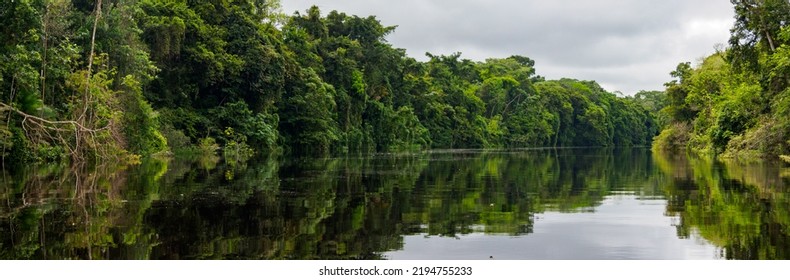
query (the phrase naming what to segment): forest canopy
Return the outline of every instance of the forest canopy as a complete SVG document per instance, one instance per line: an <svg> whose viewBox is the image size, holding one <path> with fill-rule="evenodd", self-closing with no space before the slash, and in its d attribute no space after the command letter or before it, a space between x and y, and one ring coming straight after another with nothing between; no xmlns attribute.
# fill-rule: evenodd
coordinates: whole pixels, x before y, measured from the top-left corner
<svg viewBox="0 0 790 280"><path fill-rule="evenodd" d="M735 21L728 47L706 57L693 67L689 62L680 63L671 74L674 79L666 84L666 106L661 112L667 125L656 139L655 148L667 150L688 150L701 154L711 154L727 157L748 158L763 157L774 158L789 154L790 147L790 77L790 2L783 0L732 0L735 11Z"/></svg>
<svg viewBox="0 0 790 280"><path fill-rule="evenodd" d="M226 155L284 153L300 156L321 156L343 153L395 152L437 148L475 148L649 145L661 127L657 115L662 92L634 97L618 97L595 82L572 79L546 80L537 74L534 60L522 55L476 61L461 58L461 54L429 54L424 62L407 56L405 50L392 46L385 38L397 28L383 25L373 16L361 17L334 11L325 14L316 7L288 16L280 14L278 1L256 0L20 0L0 2L0 111L4 125L0 126L0 142L4 163L56 160L69 157L76 160L129 158L189 150L213 153L221 149ZM785 36L776 33L774 40L780 44Z"/></svg>

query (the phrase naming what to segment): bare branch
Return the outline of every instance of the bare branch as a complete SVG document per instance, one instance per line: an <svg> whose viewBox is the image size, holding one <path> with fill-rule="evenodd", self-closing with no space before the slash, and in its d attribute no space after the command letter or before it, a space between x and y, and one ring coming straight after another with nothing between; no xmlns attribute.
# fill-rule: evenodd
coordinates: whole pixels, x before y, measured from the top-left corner
<svg viewBox="0 0 790 280"><path fill-rule="evenodd" d="M15 113L21 116L26 120L32 120L41 123L51 125L72 125L78 129L76 131L93 133L109 129L112 126L109 124L104 127L98 129L94 129L86 127L76 121L58 121L48 120L43 118L28 114L3 102L0 102L0 109L5 110L5 109L10 110ZM62 131L64 130L59 128L53 127L45 127L52 130Z"/></svg>

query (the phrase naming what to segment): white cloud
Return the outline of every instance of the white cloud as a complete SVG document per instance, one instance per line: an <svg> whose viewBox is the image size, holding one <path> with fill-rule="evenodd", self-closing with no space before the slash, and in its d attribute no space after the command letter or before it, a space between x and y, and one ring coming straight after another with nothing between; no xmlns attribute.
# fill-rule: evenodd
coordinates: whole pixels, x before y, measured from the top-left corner
<svg viewBox="0 0 790 280"><path fill-rule="evenodd" d="M410 56L424 61L424 53L447 54L460 51L466 59L481 60L491 57L504 57L515 54L524 55L535 60L538 74L554 79L564 77L598 81L608 90L632 94L642 89L651 90L663 88L662 84L670 79L668 74L680 62L693 61L714 51L712 46L726 43L733 20L731 4L727 1L689 1L679 0L657 1L617 0L584 1L580 0L532 1L501 0L487 1L460 0L456 1L420 0L385 1L381 0L356 1L348 0L282 0L283 12L304 11L315 3L325 14L332 10L360 16L374 15L385 25L398 25L397 29L387 40L396 47L406 49Z"/></svg>

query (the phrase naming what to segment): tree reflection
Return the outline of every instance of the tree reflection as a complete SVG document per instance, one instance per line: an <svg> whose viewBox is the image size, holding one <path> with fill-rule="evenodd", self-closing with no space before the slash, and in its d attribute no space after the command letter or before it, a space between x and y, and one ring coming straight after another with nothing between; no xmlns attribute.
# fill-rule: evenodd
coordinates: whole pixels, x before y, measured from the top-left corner
<svg viewBox="0 0 790 280"><path fill-rule="evenodd" d="M139 222L135 220L135 213L144 212L135 204L127 203L129 197L123 192L128 185L126 171L115 166L100 166L88 167L81 165L67 167L62 165L52 165L38 168L28 168L14 175L4 174L0 195L6 203L0 209L0 243L2 247L0 258L9 259L104 259L112 257L111 249L125 242L134 243L127 237L137 234Z"/></svg>
<svg viewBox="0 0 790 280"><path fill-rule="evenodd" d="M728 259L790 259L790 204L788 198L787 179L780 176L783 171L782 164L773 162L743 163L731 160L723 161L714 161L702 158L672 155L657 153L654 157L665 173L673 175L671 182L664 187L669 199L668 214L680 217L680 222L677 226L679 236L687 237L693 233L697 233L722 249L721 255Z"/></svg>
<svg viewBox="0 0 790 280"><path fill-rule="evenodd" d="M647 149L547 149L543 150L443 151L416 154L317 159L259 159L233 164L202 158L161 160L151 159L130 168L46 166L32 168L16 174L5 174L0 189L0 258L7 259L380 259L385 252L403 249L403 236L421 234L453 237L474 233L518 236L532 233L536 214L549 211L570 212L594 211L609 195L628 194L644 198L667 197L667 214L679 217L678 235L685 238L697 233L722 248L722 254L728 258L788 258L787 231L789 222L785 171L770 164L748 165L650 153Z"/></svg>

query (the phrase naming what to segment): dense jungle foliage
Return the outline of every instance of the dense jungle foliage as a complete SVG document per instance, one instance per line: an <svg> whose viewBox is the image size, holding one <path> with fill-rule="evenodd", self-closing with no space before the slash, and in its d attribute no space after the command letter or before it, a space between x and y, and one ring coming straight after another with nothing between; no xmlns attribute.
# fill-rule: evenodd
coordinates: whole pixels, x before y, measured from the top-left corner
<svg viewBox="0 0 790 280"><path fill-rule="evenodd" d="M729 47L703 59L694 67L688 62L682 63L670 74L676 79L666 84L666 101L669 105L660 112L668 124L657 138L654 147L658 149L687 149L695 153L744 158L767 157L775 158L790 153L790 117L790 19L790 3L783 0L732 0L735 10L735 23L731 31Z"/></svg>
<svg viewBox="0 0 790 280"><path fill-rule="evenodd" d="M276 153L317 156L343 153L394 152L436 148L485 148L551 146L615 146L646 145L664 127L655 147L662 149L688 148L695 151L731 155L779 155L788 153L787 133L790 129L788 87L790 56L790 10L785 0L733 1L736 15L730 46L704 59L697 67L681 62L664 92L641 92L632 97L620 97L601 88L596 82L570 79L547 80L536 74L535 61L520 55L476 61L461 58L460 53L445 55L426 54L425 61L416 60L385 40L396 28L382 25L374 16L358 17L335 11L324 14L316 7L289 16L280 12L278 0L21 0L0 2L0 117L0 152L5 165L61 159L130 159L167 152L191 151L205 153L221 152L230 157Z"/></svg>

